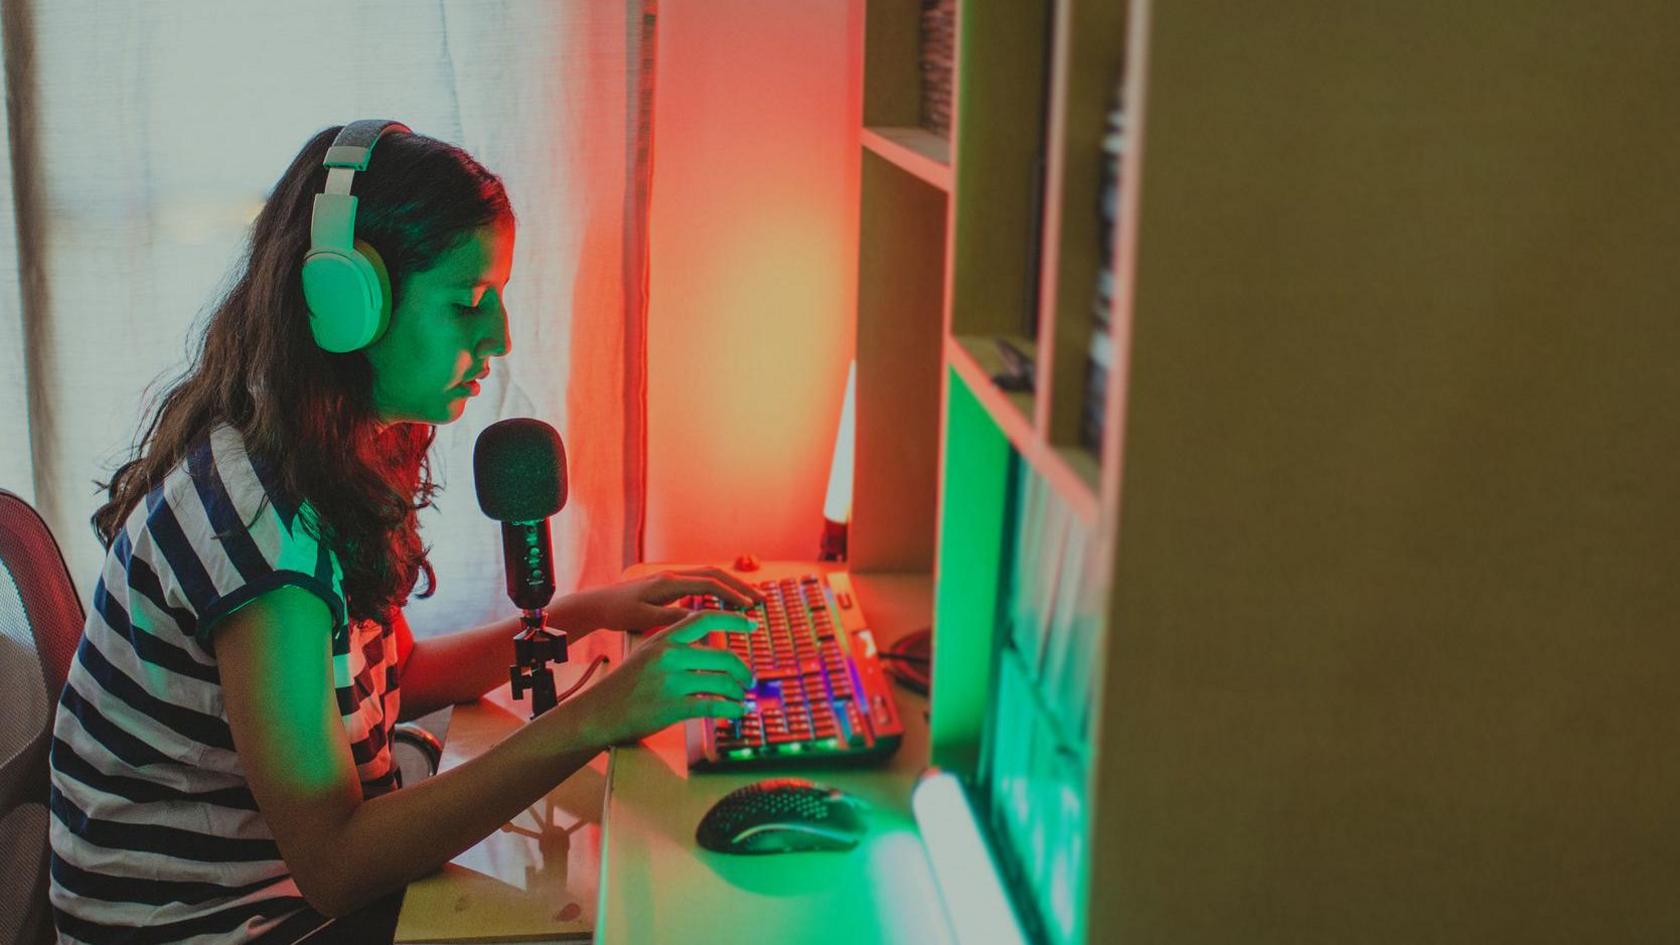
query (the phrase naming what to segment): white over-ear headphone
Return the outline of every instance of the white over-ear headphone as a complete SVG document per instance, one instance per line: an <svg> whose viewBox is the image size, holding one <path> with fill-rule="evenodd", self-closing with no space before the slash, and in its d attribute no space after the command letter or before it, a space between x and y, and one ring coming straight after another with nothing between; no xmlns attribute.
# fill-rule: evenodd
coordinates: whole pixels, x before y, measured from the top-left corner
<svg viewBox="0 0 1680 945"><path fill-rule="evenodd" d="M329 170L324 191L314 197L311 225L311 246L301 266L302 289L310 312L311 331L318 345L326 351L340 353L354 351L373 343L385 330L391 313L391 294L388 274L380 255L368 244L353 238L357 198L350 193L354 173L367 169L374 145L386 133L411 131L406 125L390 120L357 120L342 127L322 163Z"/></svg>

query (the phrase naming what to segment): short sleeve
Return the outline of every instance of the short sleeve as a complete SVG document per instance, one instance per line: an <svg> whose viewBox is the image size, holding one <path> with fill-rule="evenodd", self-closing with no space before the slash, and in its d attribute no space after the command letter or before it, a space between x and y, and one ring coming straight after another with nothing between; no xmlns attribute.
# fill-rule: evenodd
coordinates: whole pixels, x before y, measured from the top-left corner
<svg viewBox="0 0 1680 945"><path fill-rule="evenodd" d="M338 559L310 528L314 515L307 505L290 503L267 474L250 460L233 431L222 428L190 449L184 466L148 496L147 530L168 563L172 596L196 617L191 635L208 650L213 629L227 616L266 592L294 585L318 596L330 610L334 635L348 626Z"/></svg>

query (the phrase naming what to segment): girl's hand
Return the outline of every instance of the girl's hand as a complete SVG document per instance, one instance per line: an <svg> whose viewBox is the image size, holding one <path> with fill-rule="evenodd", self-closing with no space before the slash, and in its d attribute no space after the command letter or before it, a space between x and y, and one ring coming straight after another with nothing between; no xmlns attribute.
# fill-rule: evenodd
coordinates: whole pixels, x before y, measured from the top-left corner
<svg viewBox="0 0 1680 945"><path fill-rule="evenodd" d="M744 608L764 600L761 592L720 568L702 568L684 571L665 571L641 578L574 593L556 602L555 626L575 628L583 632L599 628L636 632L642 632L681 621L694 612L686 608L669 606L682 598L694 595L715 595L728 606Z"/></svg>
<svg viewBox="0 0 1680 945"><path fill-rule="evenodd" d="M754 683L747 664L730 651L694 644L712 631L753 632L759 625L738 614L706 611L691 613L665 631L648 636L624 662L598 683L567 702L583 712L589 729L604 745L631 742L690 717L738 718L745 714L743 699Z"/></svg>

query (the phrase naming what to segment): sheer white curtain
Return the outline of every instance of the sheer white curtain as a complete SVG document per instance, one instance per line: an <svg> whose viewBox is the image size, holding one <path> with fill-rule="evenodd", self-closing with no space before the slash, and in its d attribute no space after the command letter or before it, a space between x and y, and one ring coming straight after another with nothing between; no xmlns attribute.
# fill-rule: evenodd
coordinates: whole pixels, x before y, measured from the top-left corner
<svg viewBox="0 0 1680 945"><path fill-rule="evenodd" d="M90 596L102 552L86 522L99 501L93 486L124 456L157 384L184 366L187 339L224 283L266 190L309 134L358 117L388 117L464 147L504 178L520 224L508 301L515 349L461 421L439 429L433 469L445 488L423 526L442 589L408 609L418 633L434 632L504 612L498 530L476 509L470 451L479 430L503 416L539 416L559 428L571 454L572 499L553 524L561 588L611 579L636 554L641 504L644 213L653 2L414 2L410 0L173 0L167 3L115 3L96 0L8 0L5 13L9 147L5 165L6 233L0 245L0 484L33 499L60 537L84 597Z"/></svg>

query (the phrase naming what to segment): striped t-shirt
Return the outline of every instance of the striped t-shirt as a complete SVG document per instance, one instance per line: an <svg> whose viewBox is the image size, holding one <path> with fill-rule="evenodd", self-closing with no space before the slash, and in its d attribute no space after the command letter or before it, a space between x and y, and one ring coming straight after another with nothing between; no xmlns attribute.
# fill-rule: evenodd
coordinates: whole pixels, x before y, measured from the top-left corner
<svg viewBox="0 0 1680 945"><path fill-rule="evenodd" d="M230 733L211 636L219 620L266 591L293 584L321 596L333 614L332 651L338 705L366 797L388 792L396 781L388 741L399 707L397 648L391 628L372 621L348 623L338 558L310 537L302 521L314 513L285 497L268 469L248 456L238 433L224 424L201 438L182 462L135 507L108 550L81 641L57 710L51 752L51 899L62 940L79 944L292 942L326 923L302 898L253 799Z"/></svg>

